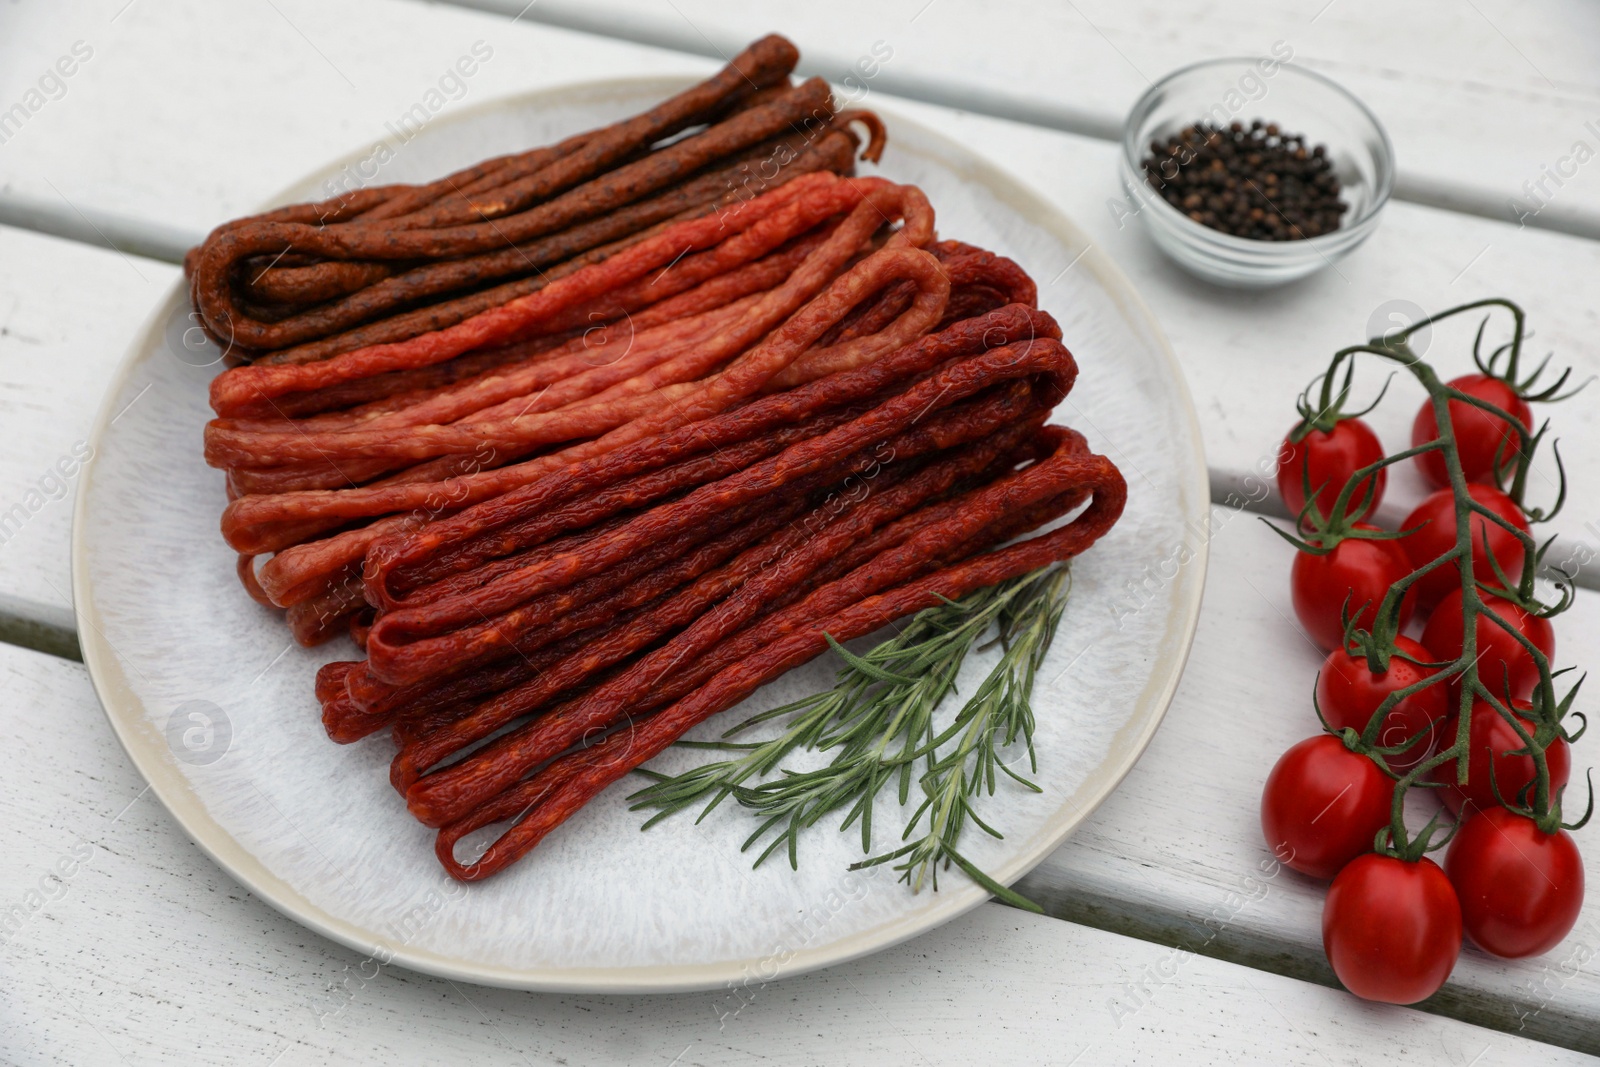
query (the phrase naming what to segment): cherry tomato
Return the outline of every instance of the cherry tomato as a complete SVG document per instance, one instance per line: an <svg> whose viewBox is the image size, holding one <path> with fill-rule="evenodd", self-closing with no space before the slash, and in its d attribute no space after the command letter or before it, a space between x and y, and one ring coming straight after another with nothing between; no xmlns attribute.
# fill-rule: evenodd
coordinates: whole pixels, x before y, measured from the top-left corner
<svg viewBox="0 0 1600 1067"><path fill-rule="evenodd" d="M1298 515L1306 503L1304 484L1308 481L1315 495L1318 510L1325 517L1330 515L1337 497L1356 470L1382 459L1384 452L1378 437L1359 417L1339 420L1329 432L1314 429L1296 443L1287 437L1280 453L1281 463L1277 472L1277 483L1284 503L1294 515ZM1360 484L1351 495L1348 513L1356 518L1365 517L1380 504L1386 483L1386 469L1380 469ZM1361 501L1370 484L1374 492L1370 505L1362 510Z"/></svg>
<svg viewBox="0 0 1600 1067"><path fill-rule="evenodd" d="M1325 953L1337 977L1350 992L1365 999L1396 1004L1412 1004L1429 997L1443 985L1459 956L1463 928L1462 912L1454 889L1442 869L1430 859L1408 862L1389 856L1369 853L1353 860L1337 875L1328 892L1321 921Z"/></svg>
<svg viewBox="0 0 1600 1067"><path fill-rule="evenodd" d="M1268 776L1262 796L1261 819L1265 840L1281 863L1311 877L1330 879L1355 857L1371 851L1377 832L1390 822L1394 783L1369 758L1350 751L1338 737L1323 733L1295 744L1281 757Z"/></svg>
<svg viewBox="0 0 1600 1067"><path fill-rule="evenodd" d="M1340 616L1348 597L1348 611L1359 627L1370 629L1378 606L1387 590L1412 569L1405 553L1394 540L1345 539L1326 555L1298 552L1291 571L1292 600L1296 614L1308 635L1325 651L1342 648L1344 631ZM1401 626L1405 626L1415 612L1415 598L1408 594L1401 603ZM1355 524L1360 529L1377 529L1367 524Z"/></svg>
<svg viewBox="0 0 1600 1067"><path fill-rule="evenodd" d="M1495 787L1507 802L1516 803L1521 790L1536 778L1536 765L1531 755L1506 755L1526 746L1518 734L1493 706L1478 700L1473 706L1469 736L1468 783L1463 787L1456 785L1456 766L1454 762L1444 763L1430 772L1434 780L1446 784L1440 792L1445 803L1454 813L1491 810L1501 806L1495 795ZM1568 782L1571 767L1570 750L1567 742L1558 736L1545 750L1552 795ZM1441 728L1441 747L1453 743L1459 716L1453 713ZM1536 727L1533 722L1519 715L1518 720L1531 736ZM1528 701L1515 701L1514 711L1530 710ZM1489 780L1491 763L1493 767L1494 785Z"/></svg>
<svg viewBox="0 0 1600 1067"><path fill-rule="evenodd" d="M1483 950L1499 957L1521 958L1543 954L1561 942L1575 925L1584 898L1584 872L1578 849L1567 830L1545 835L1530 818L1496 807L1471 816L1454 835L1444 867L1458 895L1466 934Z"/></svg>
<svg viewBox="0 0 1600 1067"><path fill-rule="evenodd" d="M1372 673L1364 656L1353 656L1341 648L1330 652L1319 673L1316 689L1316 703L1329 725L1338 731L1348 727L1362 732L1383 700L1390 694L1412 685L1437 672L1393 655L1387 670L1379 674ZM1449 713L1448 686L1440 682L1401 700L1388 713L1377 737L1378 745L1395 746L1421 733L1427 738L1402 755L1388 759L1391 767L1404 772L1424 760L1433 750L1441 723ZM1425 663L1438 660L1420 643L1405 637L1396 637L1397 649Z"/></svg>
<svg viewBox="0 0 1600 1067"><path fill-rule="evenodd" d="M1409 532L1398 541L1410 561L1411 569L1419 568L1449 551L1456 543L1454 496L1449 488L1432 493L1402 522L1401 529ZM1498 585L1496 573L1484 550L1486 537L1489 550L1511 583L1520 579L1524 563L1523 546L1514 533L1476 513L1470 521L1474 575L1481 581ZM1419 608L1426 612L1460 583L1459 570L1453 563L1434 569L1415 583ZM1467 488L1473 498L1524 532L1529 529L1526 519L1514 501L1498 488L1474 483Z"/></svg>
<svg viewBox="0 0 1600 1067"><path fill-rule="evenodd" d="M1503 418L1461 401L1451 400L1448 406L1464 476L1472 482L1493 482L1496 451L1504 444L1503 461L1508 462L1515 456L1520 438L1512 425ZM1469 395L1493 404L1510 414L1527 430L1533 425L1531 408L1514 389L1503 380L1476 373L1454 379L1447 384ZM1438 429L1431 400L1421 405L1411 431L1413 448L1438 438ZM1415 457L1422 474L1432 486L1448 486L1448 474L1442 451L1431 451Z"/></svg>
<svg viewBox="0 0 1600 1067"><path fill-rule="evenodd" d="M1537 664L1531 654L1509 633L1492 619L1480 614L1475 623L1477 665L1480 679L1497 696L1503 697L1508 683L1511 699L1524 700L1531 695L1540 678ZM1462 654L1464 629L1461 607L1462 592L1458 587L1444 597L1429 616L1422 639L1427 647L1437 651L1440 660L1454 660ZM1554 630L1549 620L1532 614L1513 602L1479 591L1485 607L1517 630L1549 659L1554 655L1555 641Z"/></svg>

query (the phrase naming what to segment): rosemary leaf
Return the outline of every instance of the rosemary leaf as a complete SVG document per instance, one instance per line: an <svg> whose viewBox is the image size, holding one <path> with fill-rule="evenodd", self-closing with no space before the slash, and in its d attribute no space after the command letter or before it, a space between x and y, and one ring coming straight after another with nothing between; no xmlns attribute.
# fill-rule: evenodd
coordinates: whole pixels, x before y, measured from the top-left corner
<svg viewBox="0 0 1600 1067"><path fill-rule="evenodd" d="M1003 836L977 814L983 797L994 795L1001 774L1037 793L1040 788L1001 759L1001 751L1022 743L1033 774L1037 770L1031 695L1037 672L1055 634L1070 588L1070 571L1063 565L1048 567L919 612L897 634L859 656L828 640L844 661L833 688L752 717L724 733L722 741L693 743L695 747L736 754L671 777L649 772L650 784L630 797L635 810L655 809L645 828L674 813L703 804L700 820L730 795L760 821L742 848L748 850L770 837L754 863L758 866L781 849L797 867L799 836L831 813L844 811L840 831L859 824L865 858L851 869L892 863L915 893L927 880L936 891L938 867L955 865L1001 900L1037 911L1037 907L984 874L955 848L969 821L991 836ZM937 729L934 714L978 640L991 632L1002 656L946 727ZM902 808L911 804L913 785L921 793L895 850L872 856L871 814L876 796L893 781ZM831 752L830 762L814 770L794 771L781 765L796 750ZM759 725L782 722L779 732L762 741L729 741Z"/></svg>

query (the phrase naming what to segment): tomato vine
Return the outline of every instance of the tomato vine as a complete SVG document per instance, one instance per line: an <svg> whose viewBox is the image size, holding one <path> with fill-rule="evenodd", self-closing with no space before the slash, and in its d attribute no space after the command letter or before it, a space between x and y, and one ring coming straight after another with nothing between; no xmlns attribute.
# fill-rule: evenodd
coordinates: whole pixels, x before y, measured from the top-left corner
<svg viewBox="0 0 1600 1067"><path fill-rule="evenodd" d="M1370 497L1374 476L1397 462L1436 452L1442 459L1453 501L1454 538L1449 548L1390 585L1365 628L1358 625L1348 601L1343 612L1347 645L1366 657L1372 672L1386 671L1402 625L1402 601L1417 582L1439 568L1455 567L1459 580L1463 646L1453 661L1423 664L1434 669L1413 684L1387 694L1359 733L1349 726L1338 732L1348 747L1368 755L1395 780L1390 823L1376 836L1375 849L1411 861L1446 843L1454 828L1443 834L1438 814L1416 835L1407 830L1404 819L1406 797L1411 787L1438 788L1435 771L1454 762L1456 785L1467 784L1472 714L1486 707L1503 717L1524 746L1507 755L1531 757L1536 773L1514 798L1501 796L1493 774L1489 781L1502 805L1529 817L1546 833L1581 826L1593 811L1593 795L1583 818L1571 824L1562 821L1562 790L1552 788L1546 750L1558 741L1572 742L1584 731L1569 732L1563 720L1582 715L1571 710L1582 679L1558 694L1557 672L1542 649L1485 603L1485 596L1498 596L1550 618L1571 604L1571 575L1558 574L1559 601L1547 607L1535 600L1535 578L1545 550L1530 533L1472 496L1462 464L1460 445L1451 415L1452 402L1480 409L1512 430L1496 454L1495 477L1530 522L1547 522L1560 512L1566 497L1566 478L1558 447L1551 441L1558 477L1556 501L1546 510L1526 504L1529 468L1548 432L1548 421L1535 430L1498 405L1449 384L1409 346L1418 331L1471 311L1488 310L1474 342L1474 360L1483 372L1508 382L1520 397L1543 401L1565 399L1570 369L1542 390L1536 383L1548 366L1548 358L1524 378L1518 378L1526 333L1524 311L1509 300L1494 298L1469 303L1423 318L1408 327L1338 351L1299 402L1303 422L1312 411L1337 411L1349 396L1357 356L1374 355L1411 374L1427 392L1438 436L1355 470L1325 516L1309 490L1298 522L1304 538L1278 531L1304 553L1331 553L1343 539L1401 539L1417 528L1387 531L1358 527L1350 516L1353 493L1362 488ZM1439 750L1400 773L1388 761L1420 743L1420 736L1383 746L1378 735L1390 713L1401 702L1430 687L1454 683L1457 688L1454 737ZM1497 692L1479 673L1479 618L1499 628L1524 649L1539 671L1530 705L1518 709L1508 691ZM1506 531L1521 549L1524 564L1514 582L1494 554L1485 552L1498 584L1486 582L1474 572L1474 528L1486 523ZM1509 311L1513 319L1512 339L1485 359L1481 352L1484 329L1495 309ZM1309 397L1320 381L1321 405L1313 410ZM1353 511L1364 513L1364 500Z"/></svg>

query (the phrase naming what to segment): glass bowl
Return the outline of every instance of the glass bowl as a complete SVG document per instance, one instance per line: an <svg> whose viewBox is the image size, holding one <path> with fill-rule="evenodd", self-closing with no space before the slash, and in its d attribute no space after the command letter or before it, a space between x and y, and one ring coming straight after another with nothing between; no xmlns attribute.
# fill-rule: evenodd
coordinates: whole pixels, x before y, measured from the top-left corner
<svg viewBox="0 0 1600 1067"><path fill-rule="evenodd" d="M1149 235L1168 256L1197 276L1228 287L1259 288L1281 284L1309 275L1349 253L1375 229L1394 182L1393 146L1378 120L1363 103L1328 78L1271 57L1213 59L1179 69L1151 86L1132 108L1124 126L1121 176L1131 209L1144 221ZM1306 146L1324 145L1348 207L1338 230L1312 238L1274 241L1237 237L1198 223L1167 202L1147 183L1142 164L1152 140L1164 140L1201 120L1223 126L1236 121L1249 125L1255 119L1278 124L1285 132L1304 134Z"/></svg>

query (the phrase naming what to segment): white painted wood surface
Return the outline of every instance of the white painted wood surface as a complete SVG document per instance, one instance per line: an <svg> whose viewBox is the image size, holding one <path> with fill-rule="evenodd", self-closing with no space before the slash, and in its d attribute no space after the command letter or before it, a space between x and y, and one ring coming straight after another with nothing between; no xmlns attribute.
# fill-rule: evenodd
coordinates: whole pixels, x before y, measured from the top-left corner
<svg viewBox="0 0 1600 1067"><path fill-rule="evenodd" d="M779 25L802 46L808 70L841 80L881 41L894 52L872 83L884 92L1108 139L1119 138L1123 117L1144 89L1170 71L1205 58L1291 53L1293 61L1330 76L1360 96L1381 118L1397 147L1400 197L1506 219L1517 218L1508 202L1517 197L1533 224L1600 237L1600 168L1590 166L1600 148L1600 10L1580 0L1525 5L1512 0L1417 0L1399 5L1380 0L1252 0L1229 4L1175 4L1161 0L1080 0L1052 5L1012 0L898 0L869 4L830 0L800 5L719 0L542 0L522 17L709 55L730 54L746 40ZM513 16L525 0L452 0ZM1263 96L1246 86L1270 113L1271 83ZM1544 183L1544 195L1524 189L1524 182ZM1588 145L1581 163L1573 152L1578 140Z"/></svg>
<svg viewBox="0 0 1600 1067"><path fill-rule="evenodd" d="M1107 1002L1171 949L995 908L888 955L769 988L721 1032L695 998L582 1000L465 989L388 969L321 1027L310 1002L361 960L276 916L217 871L146 797L110 821L140 790L77 667L0 646L0 731L17 757L1 792L9 863L0 878L10 903L80 839L96 844L95 857L0 955L0 1038L7 1062L325 1061L337 1051L413 1063L462 1058L636 1062L744 1062L760 1053L788 1062L970 1059L1023 1037L1044 1062L1323 1062L1512 1063L1564 1055L1427 1014L1369 1007L1331 990L1199 958L1119 1030ZM1550 4L1537 19L1482 0L1425 31L1432 4L1381 9L1408 44L1373 47L1371 3L1251 4L1183 11L1152 3L1067 5L1046 21L1055 34L1009 34L1013 54L968 46L1016 21L1006 10L978 19L963 0L935 0L924 12L816 6L760 16L678 0L643 19L613 15L645 0L608 0L596 10L606 32L708 51L777 26L800 40L813 71L850 63L877 38L900 49L873 88L878 100L984 151L1055 200L1136 283L1171 335L1201 412L1218 499L1244 481L1292 420L1292 396L1339 345L1364 337L1375 312L1398 300L1429 309L1497 292L1523 300L1544 347L1595 372L1600 243L1397 202L1373 239L1335 271L1271 294L1225 294L1184 277L1114 213L1116 148L1106 141L896 100L888 88L974 93L986 107L1007 92L1039 109L1029 117L1085 130L1112 123L1143 84L1112 69L1126 58L1152 75L1198 55L1249 51L1256 32L1306 43L1299 55L1365 95L1390 123L1416 197L1490 210L1559 154L1572 126L1598 115L1591 8ZM166 254L320 162L376 138L475 39L498 49L458 104L582 78L709 69L709 60L530 24L538 19L577 21L578 4L546 0L521 20L399 0L212 5L195 0L100 0L83 6L13 5L0 15L0 110L81 38L98 50L0 151L0 216L94 243L113 239ZM1241 511L1217 534L1205 616L1183 689L1152 749L1110 803L1026 884L1062 915L1321 981L1317 887L1287 872L1262 883L1255 809L1261 781L1281 749L1311 731L1305 697L1317 659L1288 623L1286 549ZM0 514L21 500L83 434L107 371L174 268L85 245L0 227ZM1592 902L1572 941L1542 962L1499 964L1471 950L1431 1009L1593 1049L1600 1030L1600 980L1572 952L1600 947L1600 914ZM63 624L69 504L46 503L0 550L0 614ZM1557 410L1575 499L1556 529L1600 553L1600 419L1589 398ZM1590 660L1600 645L1600 597L1588 594L1558 626L1564 662ZM1536 221L1589 233L1600 179L1584 170ZM1390 447L1403 445L1415 396L1373 418ZM1390 519L1421 494L1414 478L1396 477ZM1429 354L1465 371L1467 359L1442 335ZM892 16L909 27L898 38L877 27ZM1461 122L1484 125L1464 144Z"/></svg>
<svg viewBox="0 0 1600 1067"><path fill-rule="evenodd" d="M0 450L0 612L70 631L73 625L67 544L78 471L88 456L88 433L109 378L128 343L158 298L181 272L171 265L0 225L0 426L6 428Z"/></svg>
<svg viewBox="0 0 1600 1067"><path fill-rule="evenodd" d="M0 672L8 698L0 729L9 757L0 805L0 1058L9 1065L194 1064L450 1063L695 1064L1076 1064L1430 1064L1483 1067L1590 1063L1588 1057L1438 1016L1359 1002L1335 990L992 904L912 943L825 972L709 993L653 997L574 997L470 987L399 970L310 934L242 891L191 845L144 788L102 720L84 670L75 664L0 645Z"/></svg>

